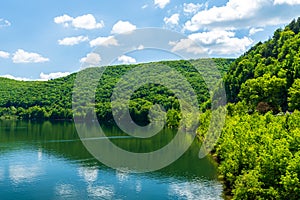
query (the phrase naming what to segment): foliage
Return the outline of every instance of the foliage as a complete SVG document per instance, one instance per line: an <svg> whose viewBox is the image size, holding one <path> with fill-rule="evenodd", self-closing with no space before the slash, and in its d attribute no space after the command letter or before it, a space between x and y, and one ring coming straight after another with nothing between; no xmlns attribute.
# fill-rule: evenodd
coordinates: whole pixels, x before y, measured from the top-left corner
<svg viewBox="0 0 300 200"><path fill-rule="evenodd" d="M283 115L273 115L269 113L262 115L255 113L251 115L247 114L239 114L227 117L225 127L223 128L221 137L216 147L216 153L220 164L219 168L220 174L224 181L224 185L228 188L232 189L233 199L299 199L300 169L299 161L300 149L300 112L296 111L291 114L287 113Z"/></svg>
<svg viewBox="0 0 300 200"><path fill-rule="evenodd" d="M92 91L73 91L74 84L77 74L75 73L65 77L47 81L18 81L5 78L0 78L0 116L6 117L11 116L16 116L21 119L34 119L38 120L49 119L53 120L62 119L72 119L73 115L78 118L82 118L89 117L93 111L90 107L95 109L97 117L100 122L113 122L111 106L111 97L116 84L120 81L121 77L135 68L144 67L153 67L159 65L165 65L180 73L185 78L195 91L199 105L208 102L210 97L207 89L206 82L214 79L220 72L223 76L228 69L232 59L216 59L203 59L186 61L182 60L174 61L164 61L153 63L130 65L109 66L103 71L103 68L89 68L84 70L89 75L79 80L81 84L89 88L89 84L90 76L94 76L103 72L102 77L99 81L95 94L95 104L86 99L87 93ZM145 84L133 93L130 100L129 109L131 116L136 123L143 125L149 122L148 116L149 110L154 104L158 104L162 106L167 113L167 122L169 126L174 127L178 126L180 118L180 103L175 95L176 91L172 91L162 85L149 84ZM72 96L73 92L78 92L80 97L74 113L72 109ZM185 86L179 81L177 81L176 74L173 73L174 87L179 90ZM215 64L219 71L214 71L210 64ZM139 76L147 76L147 74L142 74ZM126 84L121 86L126 89ZM202 76L205 75L205 82ZM135 80L127 80L131 82ZM189 96L188 92L185 96Z"/></svg>
<svg viewBox="0 0 300 200"><path fill-rule="evenodd" d="M224 78L225 85L228 101L233 102L237 102L245 99L247 103L251 108L256 108L259 102L264 102L268 104L274 112L292 110L299 107L299 105L295 105L295 98L299 99L292 90L291 87L298 87L294 84L295 80L300 79L300 17L298 20L294 20L284 29L280 29L276 30L272 38L264 43L258 43L242 56L233 62L227 74ZM290 94L290 103L288 105L288 98Z"/></svg>

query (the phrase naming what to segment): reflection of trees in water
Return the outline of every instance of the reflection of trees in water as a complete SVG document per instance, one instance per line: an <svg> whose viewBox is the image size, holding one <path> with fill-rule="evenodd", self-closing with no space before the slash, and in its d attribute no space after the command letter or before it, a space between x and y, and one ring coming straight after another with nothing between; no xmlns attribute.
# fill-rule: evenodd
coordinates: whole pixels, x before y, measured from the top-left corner
<svg viewBox="0 0 300 200"><path fill-rule="evenodd" d="M97 174L96 170L103 167L103 164L99 163L85 148L76 132L74 124L70 122L48 122L50 121L40 122L12 121L0 121L1 134L0 135L0 146L7 151L24 148L29 145L36 150L41 159L43 154L47 154L54 155L60 158L67 159L73 162L81 163L81 166L89 166L88 171L84 168L80 168L78 173L90 182L96 178ZM205 179L215 179L216 175L216 167L213 162L206 158L200 160L198 157L199 149L199 145L195 141L190 149L175 162L167 167L156 172L145 174L148 176L168 176L185 179L188 178L193 179L196 177L202 177ZM149 152L161 148L174 138L175 130L163 129L162 133L155 136L150 139L120 138L114 136L127 136L114 126L102 126L106 136L112 136L111 141L120 147L133 152Z"/></svg>

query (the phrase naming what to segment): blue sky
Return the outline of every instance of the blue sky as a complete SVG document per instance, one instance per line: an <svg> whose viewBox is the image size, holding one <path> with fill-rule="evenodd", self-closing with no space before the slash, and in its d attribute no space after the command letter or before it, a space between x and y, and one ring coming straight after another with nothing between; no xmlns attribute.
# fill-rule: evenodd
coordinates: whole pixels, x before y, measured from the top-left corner
<svg viewBox="0 0 300 200"><path fill-rule="evenodd" d="M9 0L1 3L0 12L0 76L26 80L31 79L47 79L62 76L80 70L84 61L94 65L100 65L104 55L92 53L98 46L119 46L120 42L112 38L125 31L134 31L141 28L154 27L175 31L194 41L203 48L210 57L237 57L259 41L263 41L271 37L274 30L287 24L293 19L300 16L300 0L231 0L227 1L221 0L199 1L157 0L135 0L125 1L109 0L50 0L46 1L36 0ZM116 57L116 63L129 63L144 62L167 59L177 59L176 55L169 52L157 52L146 49L142 44L136 47L139 52ZM179 49L193 54L195 49L184 40L170 41L169 43L174 51Z"/></svg>

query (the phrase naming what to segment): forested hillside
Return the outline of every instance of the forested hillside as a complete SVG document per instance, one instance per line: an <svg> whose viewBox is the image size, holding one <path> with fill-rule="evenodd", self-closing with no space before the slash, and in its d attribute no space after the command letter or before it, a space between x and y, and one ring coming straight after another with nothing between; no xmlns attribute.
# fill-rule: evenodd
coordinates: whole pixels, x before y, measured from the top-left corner
<svg viewBox="0 0 300 200"><path fill-rule="evenodd" d="M228 73L224 79L228 101L233 102L244 100L252 111L256 109L264 113L271 110L275 112L298 109L300 109L300 105L299 101L300 97L300 28L300 17L298 20L294 20L283 29L276 30L272 38L266 42L257 44L242 56L235 60L236 61L232 64Z"/></svg>
<svg viewBox="0 0 300 200"><path fill-rule="evenodd" d="M72 95L74 83L77 74L75 73L65 77L44 82L40 81L18 81L5 78L0 78L0 116L7 117L16 116L21 119L72 119L73 115L72 108ZM205 74L208 77L219 76L214 70L210 69L211 60L199 59L201 60L183 61L164 61L153 63L130 65L125 65L111 66L107 67L99 81L99 85L96 92L96 111L98 119L105 122L112 121L111 106L111 95L116 84L123 75L130 70L137 67L147 66L150 67L159 64L164 64L174 69L183 75L191 85L197 94L198 102L204 106L210 106L202 104L209 101L209 96L207 87L202 76L193 66L198 65L202 66ZM133 119L140 123L147 122L147 114L152 104L157 103L163 105L169 114L179 115L177 112L179 108L178 103L173 93L163 86L153 85L145 85L134 93L131 99L130 110ZM230 64L233 60L228 59L213 59L214 63L217 67L223 76L228 69ZM89 113L84 113L84 108L76 112L77 117L84 117ZM88 68L91 74L95 73L99 68ZM86 77L86 81L90 77ZM176 84L180 84L178 81Z"/></svg>
<svg viewBox="0 0 300 200"><path fill-rule="evenodd" d="M293 21L283 29L276 30L272 38L264 43L260 42L243 55L235 60L225 59L213 59L224 77L225 87L228 99L226 123L218 142L213 152L219 163L220 176L224 182L227 193L235 199L300 199L300 116L299 112L300 108L300 18ZM7 117L16 116L21 119L72 119L73 115L72 106L72 94L76 73L66 77L44 82L26 82L0 78L0 116ZM200 126L197 133L199 138L203 139L208 129L211 117L209 92L203 78L192 65L202 66L208 77L218 76L215 71L210 69L207 59L189 61L166 61L144 64L111 66L107 68L99 81L95 98L95 108L98 119L103 122L113 122L111 107L111 98L114 87L123 75L132 69L138 67L165 64L181 73L195 90L200 106L205 113L200 116ZM180 120L179 101L172 92L162 85L147 84L135 91L131 98L129 109L132 118L139 124L147 123L149 110L152 104L162 104L167 112L167 124L175 128ZM84 109L79 106L75 113L75 117L84 117L89 115ZM100 68L89 68L91 74ZM180 81L174 83L176 87L181 88ZM78 103L84 107L85 103Z"/></svg>
<svg viewBox="0 0 300 200"><path fill-rule="evenodd" d="M220 176L224 182L226 194L236 199L283 199L296 200L300 199L300 115L299 111L300 107L300 18L293 21L283 29L276 30L273 37L264 43L260 42L243 55L234 61L224 79L228 98L227 111L226 123L214 152L220 164L219 168ZM202 124L198 130L199 137L206 133L210 117L210 111L200 117Z"/></svg>

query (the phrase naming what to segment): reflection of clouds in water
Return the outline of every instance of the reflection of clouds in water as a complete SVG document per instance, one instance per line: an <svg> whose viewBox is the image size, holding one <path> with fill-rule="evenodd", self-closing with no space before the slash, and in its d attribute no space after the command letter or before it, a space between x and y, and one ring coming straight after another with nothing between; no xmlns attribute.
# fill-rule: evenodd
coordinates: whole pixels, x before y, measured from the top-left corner
<svg viewBox="0 0 300 200"><path fill-rule="evenodd" d="M141 192L142 188L142 186L141 181L137 180L136 183L136 191L137 193Z"/></svg>
<svg viewBox="0 0 300 200"><path fill-rule="evenodd" d="M114 187L112 186L95 186L94 187L93 182L97 181L98 177L98 169L95 167L80 167L79 169L78 167L78 172L79 176L83 178L88 185L87 186L87 190L86 188L89 197L95 198L98 199L113 199L114 193Z"/></svg>
<svg viewBox="0 0 300 200"><path fill-rule="evenodd" d="M115 199L113 198L114 196L114 190L113 186L93 186L89 185L87 188L87 193L88 191L89 196L96 198L107 199Z"/></svg>
<svg viewBox="0 0 300 200"><path fill-rule="evenodd" d="M4 178L4 169L2 168L0 168L0 180L3 180Z"/></svg>
<svg viewBox="0 0 300 200"><path fill-rule="evenodd" d="M92 168L84 167L80 167L78 170L78 172L79 176L83 177L86 182L89 183L96 181L98 177L98 169L94 167Z"/></svg>
<svg viewBox="0 0 300 200"><path fill-rule="evenodd" d="M119 182L123 182L127 180L128 180L129 176L129 172L121 171L116 170L116 176Z"/></svg>
<svg viewBox="0 0 300 200"><path fill-rule="evenodd" d="M76 190L75 190L73 185L69 184L60 184L55 187L55 193L58 197L60 199L75 199L77 195L77 194Z"/></svg>
<svg viewBox="0 0 300 200"><path fill-rule="evenodd" d="M42 159L42 149L40 147L38 150L38 161L41 161Z"/></svg>
<svg viewBox="0 0 300 200"><path fill-rule="evenodd" d="M11 180L15 183L30 182L34 181L34 179L38 176L42 174L42 169L36 166L14 165L16 166L9 166L9 176Z"/></svg>
<svg viewBox="0 0 300 200"><path fill-rule="evenodd" d="M197 199L214 200L221 200L222 198L218 195L222 193L222 185L214 181L209 181L203 182L205 181L201 182L186 182L182 183L170 184L169 189L169 196L176 199L182 199L193 200Z"/></svg>

